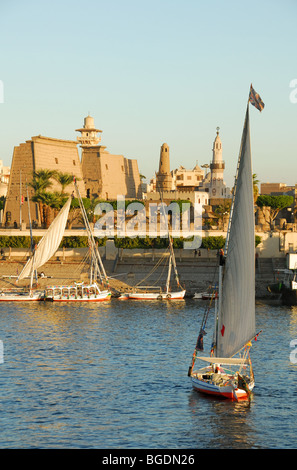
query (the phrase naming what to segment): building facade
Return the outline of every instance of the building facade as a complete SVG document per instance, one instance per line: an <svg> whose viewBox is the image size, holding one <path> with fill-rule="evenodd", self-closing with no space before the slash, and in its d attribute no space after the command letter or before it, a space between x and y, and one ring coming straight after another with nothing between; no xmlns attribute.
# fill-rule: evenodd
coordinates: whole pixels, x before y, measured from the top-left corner
<svg viewBox="0 0 297 470"><path fill-rule="evenodd" d="M20 226L22 223L29 224L29 218L28 197L29 199L31 220L40 225L40 216L37 204L32 202L32 197L35 191L29 185L33 178L33 173L43 169L56 170L67 173L73 174L77 179L80 192L82 197L86 196L77 145L75 141L65 140L50 138L39 135L15 147L13 153L10 177L8 187L3 219L3 224L7 226ZM61 191L60 184L52 180L53 184L50 191ZM69 185L65 191L70 194L74 191L74 185Z"/></svg>
<svg viewBox="0 0 297 470"><path fill-rule="evenodd" d="M183 189L188 190L190 189L195 190L202 182L204 178L204 172L197 163L196 166L191 170L187 170L185 167L181 166L177 169L174 170L170 173L172 174L173 188L183 190Z"/></svg>
<svg viewBox="0 0 297 470"><path fill-rule="evenodd" d="M135 159L128 159L121 155L115 155L111 154L107 151L105 146L99 145L102 131L95 128L94 119L89 115L84 121L84 127L76 130L81 133L77 139L80 144L82 151L81 165L86 191L87 197L108 200L115 200L119 196L123 196L128 199L142 198L142 193L141 180L137 160Z"/></svg>
<svg viewBox="0 0 297 470"><path fill-rule="evenodd" d="M3 162L4 161L0 160L0 197L6 197L7 193L10 175L10 167L4 166L3 167Z"/></svg>

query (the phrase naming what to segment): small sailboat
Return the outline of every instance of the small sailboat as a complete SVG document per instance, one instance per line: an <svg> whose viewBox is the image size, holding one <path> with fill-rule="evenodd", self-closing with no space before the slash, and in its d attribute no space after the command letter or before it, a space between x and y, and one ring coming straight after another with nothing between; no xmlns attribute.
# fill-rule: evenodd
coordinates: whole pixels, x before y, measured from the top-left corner
<svg viewBox="0 0 297 470"><path fill-rule="evenodd" d="M160 188L159 189L161 204L161 209L163 213L164 220L166 220L168 243L169 241L169 256L167 276L165 290L160 286L142 286L140 282L133 290L132 292L124 292L119 298L119 300L183 300L187 291L181 286L178 273L174 251L172 237L169 231L168 220L164 206L162 192ZM176 288L172 290L170 285L172 272L172 267L174 274L176 284ZM157 266L153 269L155 270Z"/></svg>
<svg viewBox="0 0 297 470"><path fill-rule="evenodd" d="M191 377L193 388L199 392L211 395L237 400L249 398L255 384L251 361L249 353L252 340L258 337L255 331L255 244L253 192L249 121L249 101L261 110L265 106L251 86L247 107L235 182L230 218L225 247L225 257L221 260L219 268L219 286L218 305L215 311L215 322L213 343L209 357L197 356L198 351L203 351L203 337L205 333L205 324L202 324L197 341L191 365L187 374ZM194 369L196 360L206 361L209 365L198 369Z"/></svg>
<svg viewBox="0 0 297 470"><path fill-rule="evenodd" d="M198 292L194 294L193 299L204 300L209 300L213 298L218 298L218 290L217 286L209 286L211 287L207 290L202 292Z"/></svg>
<svg viewBox="0 0 297 470"><path fill-rule="evenodd" d="M16 282L28 278L30 279L30 284L28 288L18 288L6 290L2 289L0 293L0 301L39 301L44 300L45 293L43 289L34 288L34 276L38 269L46 263L55 253L58 249L63 236L67 220L71 202L71 196L68 200L52 223L43 237L39 242L36 248L33 248L32 254L19 275Z"/></svg>
<svg viewBox="0 0 297 470"><path fill-rule="evenodd" d="M137 286L133 292L123 294L120 298L121 300L125 299L136 300L183 300L185 295L186 291L180 284L178 273L176 265L174 251L171 236L169 236L169 248L170 250L168 266L168 271L165 290L160 287L162 286ZM170 285L172 266L174 271L177 288L176 290L171 290Z"/></svg>
<svg viewBox="0 0 297 470"><path fill-rule="evenodd" d="M111 299L111 292L109 288L109 282L99 251L92 233L85 209L82 200L78 187L74 178L74 184L79 202L81 211L86 229L91 253L91 262L89 283L87 285L83 282L76 282L72 285L60 286L56 285L50 286L46 286L44 299L47 301L70 302L97 302ZM100 287L98 284L98 277L99 279Z"/></svg>

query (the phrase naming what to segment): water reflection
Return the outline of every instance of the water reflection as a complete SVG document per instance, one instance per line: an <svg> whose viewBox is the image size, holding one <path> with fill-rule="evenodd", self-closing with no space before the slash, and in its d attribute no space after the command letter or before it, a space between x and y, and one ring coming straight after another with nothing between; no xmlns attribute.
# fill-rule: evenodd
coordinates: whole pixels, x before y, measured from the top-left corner
<svg viewBox="0 0 297 470"><path fill-rule="evenodd" d="M250 415L253 404L253 398L249 401L234 402L201 394L193 390L189 398L189 404L191 411L192 424L193 428L197 430L196 437L197 441L196 445L199 449L201 445L201 440L205 440L203 447L212 448L251 448L255 446L256 438L250 419Z"/></svg>
<svg viewBox="0 0 297 470"><path fill-rule="evenodd" d="M50 303L28 305L2 306L0 318L1 339L4 343L4 362L1 366L0 383L0 409L2 424L0 447L56 447L141 448L213 448L294 447L297 430L297 417L296 366L291 364L289 358L290 340L297 337L296 309L259 304L256 311L257 330L264 330L251 352L256 384L251 403L245 402L237 403L205 396L193 390L187 374L205 306L202 302L189 301L174 303L120 302L114 300L105 303L82 305ZM209 323L211 329L213 318L210 314ZM211 339L210 329L206 341Z"/></svg>

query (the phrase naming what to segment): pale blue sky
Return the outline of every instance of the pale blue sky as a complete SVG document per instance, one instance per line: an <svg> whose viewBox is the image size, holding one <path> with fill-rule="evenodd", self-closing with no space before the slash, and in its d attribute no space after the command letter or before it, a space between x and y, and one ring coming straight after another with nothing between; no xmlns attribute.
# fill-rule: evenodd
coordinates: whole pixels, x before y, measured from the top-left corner
<svg viewBox="0 0 297 470"><path fill-rule="evenodd" d="M223 157L226 163L225 180L229 186L233 183L250 82L266 104L262 114L252 107L250 113L253 160L254 170L261 182L283 182L290 185L297 183L297 147L295 143L297 131L297 104L290 102L290 81L297 78L297 0L236 1L166 0L90 0L86 2L74 0L28 1L0 0L0 79L4 85L4 103L0 103L1 134L0 157L6 165L10 165L14 146L39 134L51 137L77 140L75 129L82 126L84 117L90 112L98 128L103 130L102 143L110 153L121 154L138 160L139 170L149 179L158 168L160 148L165 141L169 146L172 170L182 164L188 168L210 162L212 145L218 125L223 145Z"/></svg>

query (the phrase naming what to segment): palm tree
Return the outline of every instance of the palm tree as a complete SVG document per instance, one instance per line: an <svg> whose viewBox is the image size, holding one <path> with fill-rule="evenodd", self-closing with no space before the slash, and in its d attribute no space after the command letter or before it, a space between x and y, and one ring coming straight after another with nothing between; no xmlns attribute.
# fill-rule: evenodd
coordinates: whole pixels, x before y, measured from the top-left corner
<svg viewBox="0 0 297 470"><path fill-rule="evenodd" d="M65 194L64 191L67 186L73 183L74 176L71 174L70 173L56 172L53 176L53 177L61 186L62 190L62 194Z"/></svg>
<svg viewBox="0 0 297 470"><path fill-rule="evenodd" d="M255 174L253 174L253 190L254 200L254 204L255 204L259 194L259 188L258 186L260 182L257 178L257 175Z"/></svg>
<svg viewBox="0 0 297 470"><path fill-rule="evenodd" d="M226 220L227 216L229 217L230 212L231 208L231 201L227 200L228 201L224 201L223 204L219 205L214 211L218 219L218 225L223 227L224 229L224 223Z"/></svg>
<svg viewBox="0 0 297 470"><path fill-rule="evenodd" d="M52 208L54 211L54 216L57 211L64 205L65 199L60 192L50 192L42 191L33 196L32 200L39 203L41 208L41 213L43 225L48 228L51 222L52 218Z"/></svg>
<svg viewBox="0 0 297 470"><path fill-rule="evenodd" d="M44 225L45 219L44 220L43 199L42 194L49 188L54 184L50 180L56 172L53 170L39 170L33 172L33 179L29 185L34 189L35 193L33 197L32 196L32 201L38 203L40 220L41 224Z"/></svg>

